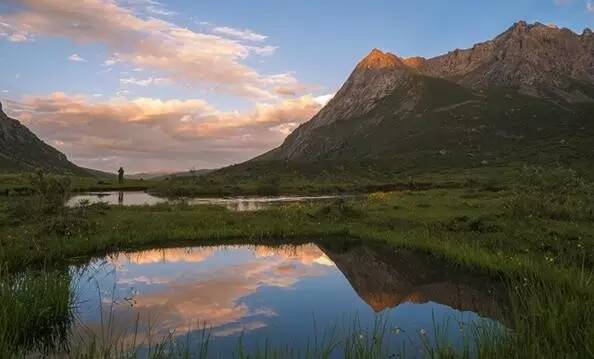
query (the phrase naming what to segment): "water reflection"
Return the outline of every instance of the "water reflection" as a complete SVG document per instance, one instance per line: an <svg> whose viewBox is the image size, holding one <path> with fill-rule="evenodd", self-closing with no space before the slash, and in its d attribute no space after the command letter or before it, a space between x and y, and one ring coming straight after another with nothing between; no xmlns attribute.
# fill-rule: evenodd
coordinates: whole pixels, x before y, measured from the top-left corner
<svg viewBox="0 0 594 359"><path fill-rule="evenodd" d="M453 273L434 266L422 258L411 253L395 253L362 246L339 248L307 244L296 246L228 246L164 249L117 254L92 263L82 271L75 290L79 299L78 314L80 325L97 332L101 332L102 311L114 313L112 326L123 330L140 317L141 330L148 330L148 322L159 323L153 330L165 335L172 329L178 336L193 331L203 323L212 328L214 349L224 351L233 348L239 334L248 346L267 339L274 343L299 346L312 335L312 317L321 328L337 323L347 315L356 314L365 325L371 325L377 311L385 313L403 329L413 333L421 328L432 329L434 315L439 319L452 316L458 321L470 322L480 320L480 315L494 317L498 311L495 292L482 281L467 274ZM460 335L455 327L452 332Z"/></svg>
<svg viewBox="0 0 594 359"><path fill-rule="evenodd" d="M457 270L432 263L427 256L408 250L384 250L367 246L353 246L346 250L340 250L332 249L326 246L322 248L345 276L359 296L376 312L396 307L400 304L409 302L419 304L431 302L437 302L459 310L476 312L488 317L498 317L500 312L499 304L502 300L500 287L484 278L471 273Z"/></svg>
<svg viewBox="0 0 594 359"><path fill-rule="evenodd" d="M90 203L96 203L103 202L112 205L152 205L165 202L167 201L167 199L153 196L145 192L135 191L126 192L120 191L118 192L115 191L111 192L92 192L80 194L77 194L71 197L67 203L68 206L74 206L83 201L87 201Z"/></svg>
<svg viewBox="0 0 594 359"><path fill-rule="evenodd" d="M274 205L299 202L327 200L344 197L346 196L277 196L275 197L243 197L221 198L190 198L184 199L189 205L220 205L234 211L253 211L267 208ZM151 205L168 202L178 202L181 200L172 200L165 198L155 196L145 192L134 191L128 192L99 192L78 194L69 199L68 206L74 206L83 201L87 201L91 203L105 202L111 205L124 205L128 206Z"/></svg>

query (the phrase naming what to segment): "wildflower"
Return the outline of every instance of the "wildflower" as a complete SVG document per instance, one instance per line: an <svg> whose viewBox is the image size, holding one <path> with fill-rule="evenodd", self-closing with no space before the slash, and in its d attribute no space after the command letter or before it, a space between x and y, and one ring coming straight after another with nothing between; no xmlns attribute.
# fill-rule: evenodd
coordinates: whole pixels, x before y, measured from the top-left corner
<svg viewBox="0 0 594 359"><path fill-rule="evenodd" d="M392 330L395 335L399 335L401 332L401 328L397 327Z"/></svg>
<svg viewBox="0 0 594 359"><path fill-rule="evenodd" d="M420 329L419 333L424 336L425 334L426 336L427 332L423 327L422 329Z"/></svg>

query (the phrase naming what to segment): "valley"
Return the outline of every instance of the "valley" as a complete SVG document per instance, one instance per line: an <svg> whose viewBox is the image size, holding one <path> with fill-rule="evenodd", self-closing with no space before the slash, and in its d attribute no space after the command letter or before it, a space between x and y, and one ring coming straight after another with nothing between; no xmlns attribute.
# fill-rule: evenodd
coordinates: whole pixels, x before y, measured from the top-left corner
<svg viewBox="0 0 594 359"><path fill-rule="evenodd" d="M84 140L112 155L96 155L114 165L114 174L82 167L4 112L21 113L30 122L33 111L20 104L17 111L0 108L0 303L0 357L138 358L407 358L588 358L594 354L594 39L589 29L579 34L569 29L521 21L486 42L431 58L401 57L375 48L359 62L340 89L313 117L290 130L281 145L243 162L215 169L143 172L116 177L119 156L129 151L140 158L127 163L140 164L151 149L128 148L130 143L90 136ZM159 103L143 98L125 108L136 110L144 104L151 116L133 116L121 124L172 132L178 141L196 142L221 129L211 123L191 128L189 114L169 119ZM122 115L111 107L124 100L120 97L95 105L93 114L106 110L109 119ZM237 124L228 119L221 128L240 144L224 148L231 153L252 135L230 135ZM163 146L166 157L186 156L186 148L153 143ZM58 124L64 132L75 126L73 119ZM249 126L264 126L264 115ZM217 112L202 102L193 102L212 113ZM273 105L259 104L260 115ZM50 105L37 111L55 114ZM79 113L81 104L63 116Z"/></svg>

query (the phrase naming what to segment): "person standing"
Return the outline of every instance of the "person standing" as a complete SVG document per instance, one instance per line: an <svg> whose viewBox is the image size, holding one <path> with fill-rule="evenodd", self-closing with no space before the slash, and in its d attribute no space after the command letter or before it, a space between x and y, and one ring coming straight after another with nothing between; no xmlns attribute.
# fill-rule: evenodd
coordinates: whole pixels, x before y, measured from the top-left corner
<svg viewBox="0 0 594 359"><path fill-rule="evenodd" d="M123 184L124 180L124 170L121 166L120 169L118 171L118 180L119 184Z"/></svg>

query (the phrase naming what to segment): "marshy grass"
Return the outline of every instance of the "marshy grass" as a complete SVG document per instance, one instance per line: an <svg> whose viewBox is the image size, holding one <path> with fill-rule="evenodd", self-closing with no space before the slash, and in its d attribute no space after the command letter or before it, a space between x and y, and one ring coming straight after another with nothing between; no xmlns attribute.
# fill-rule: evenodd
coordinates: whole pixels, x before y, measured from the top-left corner
<svg viewBox="0 0 594 359"><path fill-rule="evenodd" d="M477 355L487 358L523 358L594 357L594 335L594 229L592 184L570 170L562 169L523 168L511 181L499 185L490 183L487 190L478 183L466 188L376 193L363 199L345 200L329 204L297 204L256 212L234 213L218 207L159 204L155 206L83 208L92 226L86 227L74 222L66 234L55 231L40 231L44 224L22 216L31 209L31 204L16 206L10 203L21 198L3 198L0 202L0 262L11 272L51 265L60 267L119 250L229 242L255 243L312 238L338 242L354 239L385 243L394 248L409 248L429 253L458 266L484 273L509 284L511 305L507 321L512 331L508 336L495 336L488 330L477 333ZM51 318L60 319L68 306L67 291L63 291L65 280L51 279L55 274L28 275L29 284L22 284L3 273L0 300L8 305L0 308L1 349L6 351L18 344L27 346L27 337L50 327ZM271 357L275 353L296 357L305 353L267 343L260 349L260 357ZM353 358L372 357L373 347L351 340L348 351ZM103 357L107 351L100 341L81 347L81 357ZM424 355L430 357L473 357L473 352L453 352L445 345ZM182 343L170 343L167 350L181 350ZM21 215L14 215L13 208L19 208ZM250 352L242 357L259 357ZM19 309L13 313L6 308L12 307Z"/></svg>
<svg viewBox="0 0 594 359"><path fill-rule="evenodd" d="M72 300L70 288L70 278L67 273L52 271L28 272L17 274L0 273L0 356L8 357L23 350L32 350L42 353L52 352L58 346L64 344L71 324L71 310Z"/></svg>
<svg viewBox="0 0 594 359"><path fill-rule="evenodd" d="M477 346L482 335L488 334L504 339L508 332L499 324L485 324L483 319L469 323L463 323L454 318L445 318L440 321L433 317L432 328L419 328L409 333L401 329L393 322L389 320L386 312L377 314L372 324L368 326L362 324L358 316L345 316L342 320L323 328L318 328L314 317L311 334L302 346L282 345L273 343L267 339L260 341L247 343L244 332L239 336L233 346L218 352L214 348L214 339L211 328L205 323L181 335L172 330L163 335L153 331L157 323L149 323L141 334L139 317L127 328L123 330L115 328L110 321L111 315L109 311L104 316L107 320L101 322L101 328L94 332L88 330L80 332L70 340L69 345L57 354L61 358L194 358L198 359L215 358L259 359L284 358L328 359L333 358L362 359L403 358L474 358L478 351ZM452 335L450 328L453 320L459 327L465 326L465 331Z"/></svg>
<svg viewBox="0 0 594 359"><path fill-rule="evenodd" d="M479 356L490 358L552 358L556 357L575 358L581 358L594 357L594 296L592 292L590 279L580 285L591 290L582 291L548 282L538 277L534 276L520 281L512 282L510 288L511 310L508 315L513 332L505 337L492 336L489 332L480 334L478 342ZM576 278L578 282L584 279Z"/></svg>

